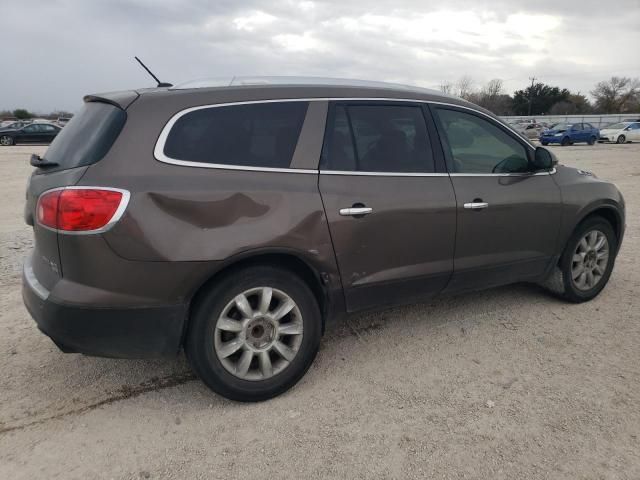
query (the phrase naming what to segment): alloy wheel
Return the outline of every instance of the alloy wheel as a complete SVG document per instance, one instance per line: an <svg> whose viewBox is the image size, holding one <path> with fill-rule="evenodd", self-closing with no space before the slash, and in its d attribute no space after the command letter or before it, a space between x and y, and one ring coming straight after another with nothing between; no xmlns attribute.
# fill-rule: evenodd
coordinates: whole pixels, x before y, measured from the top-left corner
<svg viewBox="0 0 640 480"><path fill-rule="evenodd" d="M265 286L247 290L238 295L224 307L215 325L214 344L215 352L222 365L229 373L243 380L264 380L270 378L286 369L294 359L299 351L303 336L303 323L300 309L292 298L282 291Z"/></svg>
<svg viewBox="0 0 640 480"><path fill-rule="evenodd" d="M12 140L11 137L7 136L0 136L0 145L6 146L10 146L12 144Z"/></svg>
<svg viewBox="0 0 640 480"><path fill-rule="evenodd" d="M602 279L606 271L609 260L609 244L606 235L598 230L591 230L584 235L577 245L572 258L571 271L572 280L576 288L583 291L590 290L596 286Z"/></svg>

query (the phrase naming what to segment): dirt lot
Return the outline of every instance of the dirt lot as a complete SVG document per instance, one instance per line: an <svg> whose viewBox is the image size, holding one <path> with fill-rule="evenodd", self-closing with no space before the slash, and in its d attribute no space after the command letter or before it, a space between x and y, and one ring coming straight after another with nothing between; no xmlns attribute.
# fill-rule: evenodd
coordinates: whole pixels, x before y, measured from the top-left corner
<svg viewBox="0 0 640 480"><path fill-rule="evenodd" d="M355 317L348 323L330 326L315 364L297 387L276 400L254 405L234 404L210 393L190 372L184 357L154 361L110 360L63 354L37 329L21 303L19 265L31 246L31 231L21 221L25 183L30 170L27 158L32 151L44 152L44 147L3 147L0 154L0 351L0 479L63 478L319 478L638 479L640 475L640 262L634 251L640 249L640 144L561 147L554 148L563 163L588 169L619 184L628 202L627 236L609 285L597 299L584 305L567 305L530 286L518 285Z"/></svg>

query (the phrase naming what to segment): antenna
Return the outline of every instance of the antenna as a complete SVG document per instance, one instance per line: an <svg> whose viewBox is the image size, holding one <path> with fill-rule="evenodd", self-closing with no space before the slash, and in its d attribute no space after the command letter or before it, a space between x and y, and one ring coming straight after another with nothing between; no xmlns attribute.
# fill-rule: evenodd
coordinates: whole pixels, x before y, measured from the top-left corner
<svg viewBox="0 0 640 480"><path fill-rule="evenodd" d="M158 88L159 87L170 87L174 86L171 83L161 82L151 71L137 56L134 56L135 60L149 73L157 83Z"/></svg>

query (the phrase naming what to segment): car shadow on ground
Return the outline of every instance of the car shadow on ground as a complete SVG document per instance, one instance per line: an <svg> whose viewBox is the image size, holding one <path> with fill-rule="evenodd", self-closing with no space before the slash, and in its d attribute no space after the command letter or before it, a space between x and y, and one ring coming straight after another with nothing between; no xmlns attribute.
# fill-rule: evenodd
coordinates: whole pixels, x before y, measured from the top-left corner
<svg viewBox="0 0 640 480"><path fill-rule="evenodd" d="M174 387L171 395L185 396L184 400L174 399L177 403L197 403L209 408L224 405L243 405L225 399L213 393L193 374L183 352L176 357L148 360L105 359L74 354L63 354L52 345L45 368L36 368L30 374L31 380L42 387L31 391L31 398L24 399L22 413L0 422L0 433L21 429L48 421L90 411L106 405ZM400 331L411 337L416 332L437 336L439 328L463 318L476 320L481 329L484 317L490 318L506 308L535 304L544 304L552 308L564 304L534 285L518 284L483 291L435 298L427 302L361 313L327 324L319 356L307 377L313 376L312 382L328 382L332 379L313 374L314 369L323 370L321 362L328 361L367 342L368 336L390 330ZM354 364L352 368L357 370L365 366ZM294 395L299 387L284 395Z"/></svg>

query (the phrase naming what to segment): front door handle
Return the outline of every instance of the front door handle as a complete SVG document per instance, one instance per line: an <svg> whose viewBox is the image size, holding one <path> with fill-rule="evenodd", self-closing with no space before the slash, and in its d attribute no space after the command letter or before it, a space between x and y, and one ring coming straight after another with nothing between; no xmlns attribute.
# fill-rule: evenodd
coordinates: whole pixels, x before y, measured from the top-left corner
<svg viewBox="0 0 640 480"><path fill-rule="evenodd" d="M359 207L343 208L338 211L341 216L363 216L372 213L373 209L369 207L363 207Z"/></svg>
<svg viewBox="0 0 640 480"><path fill-rule="evenodd" d="M465 209L479 210L487 208L490 205L486 202L476 201L468 203L463 204Z"/></svg>

